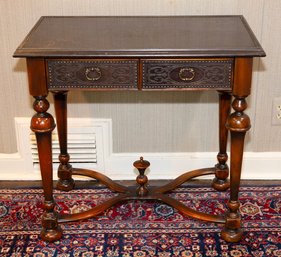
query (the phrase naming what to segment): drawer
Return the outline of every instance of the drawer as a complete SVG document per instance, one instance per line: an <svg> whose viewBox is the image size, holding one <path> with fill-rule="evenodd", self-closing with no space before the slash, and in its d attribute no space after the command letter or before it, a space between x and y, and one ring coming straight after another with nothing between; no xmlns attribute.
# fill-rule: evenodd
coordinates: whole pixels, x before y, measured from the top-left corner
<svg viewBox="0 0 281 257"><path fill-rule="evenodd" d="M126 60L120 60L88 59L48 59L46 62L47 78L47 82L49 90L76 89L137 89L138 77L138 61L134 59Z"/></svg>
<svg viewBox="0 0 281 257"><path fill-rule="evenodd" d="M141 61L142 69L142 88L145 89L214 89L218 90L220 89L224 90L231 89L232 81L233 59L215 59L209 60L204 59L172 60L157 60L150 59Z"/></svg>

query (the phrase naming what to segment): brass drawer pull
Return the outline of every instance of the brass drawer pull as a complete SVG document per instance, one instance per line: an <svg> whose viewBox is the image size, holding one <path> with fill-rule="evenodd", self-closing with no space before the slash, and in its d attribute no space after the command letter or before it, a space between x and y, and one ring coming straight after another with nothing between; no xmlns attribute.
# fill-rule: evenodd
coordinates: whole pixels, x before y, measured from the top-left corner
<svg viewBox="0 0 281 257"><path fill-rule="evenodd" d="M195 76L195 72L193 68L181 68L179 72L179 78L183 81L189 81L193 80Z"/></svg>
<svg viewBox="0 0 281 257"><path fill-rule="evenodd" d="M100 69L101 68L95 67L90 67L92 68L87 68L85 72L85 77L86 75L87 80L92 81L96 81L100 79L102 75L102 73Z"/></svg>

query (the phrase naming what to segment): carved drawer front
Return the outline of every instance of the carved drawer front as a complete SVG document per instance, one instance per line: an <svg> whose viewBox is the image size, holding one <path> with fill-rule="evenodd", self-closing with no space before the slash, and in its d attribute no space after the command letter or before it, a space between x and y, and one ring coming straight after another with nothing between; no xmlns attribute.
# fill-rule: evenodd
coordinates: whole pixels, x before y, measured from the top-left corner
<svg viewBox="0 0 281 257"><path fill-rule="evenodd" d="M231 89L232 81L232 77L233 59L218 59L206 60L202 59L198 60L194 59L192 60L146 60L142 61L142 84L143 89L215 89Z"/></svg>
<svg viewBox="0 0 281 257"><path fill-rule="evenodd" d="M116 89L122 88L127 89L137 89L138 73L138 60L98 60L94 59L80 60L75 60L51 59L46 61L48 77L47 80L48 88L52 90L67 89Z"/></svg>

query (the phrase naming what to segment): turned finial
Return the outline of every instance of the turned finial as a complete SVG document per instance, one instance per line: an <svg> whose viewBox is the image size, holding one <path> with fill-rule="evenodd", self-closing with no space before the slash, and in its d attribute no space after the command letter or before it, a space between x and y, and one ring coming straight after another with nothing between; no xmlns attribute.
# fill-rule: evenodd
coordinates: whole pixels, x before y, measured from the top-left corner
<svg viewBox="0 0 281 257"><path fill-rule="evenodd" d="M139 173L139 174L136 179L137 182L139 186L137 189L137 192L136 192L138 196L144 196L148 194L148 190L146 185L148 181L148 179L146 175L144 175L145 170L150 166L150 163L147 161L142 158L144 157L140 157L140 160L138 160L133 163L134 167L138 169Z"/></svg>
<svg viewBox="0 0 281 257"><path fill-rule="evenodd" d="M144 170L150 166L150 163L147 161L142 158L144 157L140 157L140 160L138 160L133 163L134 167L138 169L138 170L140 169L144 169Z"/></svg>

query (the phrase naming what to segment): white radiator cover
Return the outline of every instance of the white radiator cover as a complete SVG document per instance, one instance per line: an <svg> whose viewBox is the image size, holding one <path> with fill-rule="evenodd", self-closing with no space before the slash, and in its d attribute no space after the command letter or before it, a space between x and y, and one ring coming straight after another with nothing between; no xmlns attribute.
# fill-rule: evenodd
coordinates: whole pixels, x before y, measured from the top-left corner
<svg viewBox="0 0 281 257"><path fill-rule="evenodd" d="M111 138L111 119L99 119L77 118L68 118L68 147L71 157L70 161L74 166L78 166L82 168L86 168L98 170L104 170L104 159L111 150L111 143L105 140ZM30 129L30 118L17 117L15 120L16 133L17 137L18 152L14 154L0 154L0 165L2 165L3 173L0 173L0 180L36 180L41 179L35 134ZM56 178L56 171L59 164L58 158L59 152L59 147L57 131L55 128L52 135L53 153L53 162L54 178Z"/></svg>
<svg viewBox="0 0 281 257"><path fill-rule="evenodd" d="M68 153L70 154L71 158L70 162L73 164L76 163L97 163L97 153L96 138L95 127L90 127L86 128L82 127L80 128L76 128L70 127L68 134ZM52 151L53 155L52 158L54 163L59 163L58 157L60 153L59 142L57 131L55 130L52 135ZM36 141L35 133L31 132L30 135L30 143L32 158L33 165L35 166L39 164L39 159Z"/></svg>
<svg viewBox="0 0 281 257"><path fill-rule="evenodd" d="M99 171L115 180L135 180L137 173L132 164L136 160L141 156L150 161L151 165L147 172L149 179L172 179L187 171L200 168L213 167L216 162L216 152L197 152L183 153L179 152L169 153L114 153L112 150L112 119L68 118L69 142L69 152L75 152L71 154L71 161L74 167L87 168ZM41 180L38 162L36 154L35 139L31 134L30 129L30 118L21 118L16 117L15 121L18 152L13 154L0 154L0 180ZM281 152L246 152L244 155L242 179L264 179L268 180L281 179ZM53 159L54 165L54 179L57 179L56 170L58 165L57 156L59 151L56 133L54 132L54 155ZM78 177L79 180L83 178Z"/></svg>

